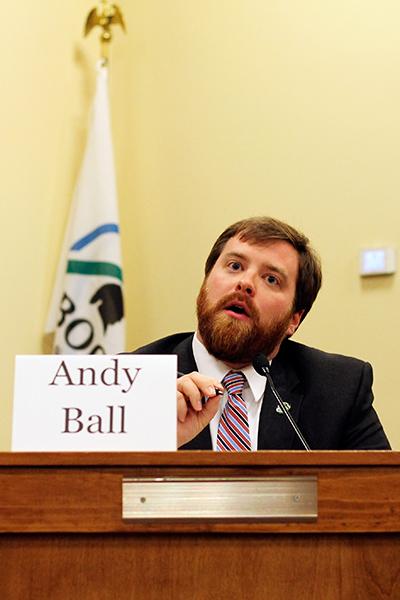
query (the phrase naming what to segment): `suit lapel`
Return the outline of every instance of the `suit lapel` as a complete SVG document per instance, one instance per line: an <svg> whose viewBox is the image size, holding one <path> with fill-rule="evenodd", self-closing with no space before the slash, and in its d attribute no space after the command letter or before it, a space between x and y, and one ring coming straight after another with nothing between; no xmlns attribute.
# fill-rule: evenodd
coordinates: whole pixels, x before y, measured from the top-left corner
<svg viewBox="0 0 400 600"><path fill-rule="evenodd" d="M258 449L301 449L302 446L289 422L284 414L280 411L278 403L267 382L262 405L260 417L258 440ZM298 423L303 397L303 393L298 376L291 363L285 359L285 352L281 351L273 361L271 367L271 375L274 382L275 386L283 401L290 405L289 411L296 423Z"/></svg>
<svg viewBox="0 0 400 600"><path fill-rule="evenodd" d="M193 334L179 343L174 349L174 354L176 354L178 358L178 371L185 374L192 372L197 370L197 366L194 358L192 346Z"/></svg>
<svg viewBox="0 0 400 600"><path fill-rule="evenodd" d="M185 374L193 371L197 371L198 369L194 358L192 346L193 334L191 336L182 341L176 348L174 353L176 353L178 358L178 371ZM212 449L212 444L209 426L207 426L192 440L178 449L181 450L201 450Z"/></svg>

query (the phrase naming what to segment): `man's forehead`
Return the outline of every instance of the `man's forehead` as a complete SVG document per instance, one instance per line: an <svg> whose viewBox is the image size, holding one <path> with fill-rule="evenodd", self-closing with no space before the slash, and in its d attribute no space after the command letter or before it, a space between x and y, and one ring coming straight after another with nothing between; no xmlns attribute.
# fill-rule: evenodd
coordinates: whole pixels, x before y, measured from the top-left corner
<svg viewBox="0 0 400 600"><path fill-rule="evenodd" d="M248 249L256 248L261 254L265 250L266 252L272 248L280 248L282 253L290 255L294 257L298 257L298 252L291 243L285 240L277 239L269 239L264 241L252 240L245 240L236 235L227 241L221 253L224 254L235 252L235 251L243 253Z"/></svg>

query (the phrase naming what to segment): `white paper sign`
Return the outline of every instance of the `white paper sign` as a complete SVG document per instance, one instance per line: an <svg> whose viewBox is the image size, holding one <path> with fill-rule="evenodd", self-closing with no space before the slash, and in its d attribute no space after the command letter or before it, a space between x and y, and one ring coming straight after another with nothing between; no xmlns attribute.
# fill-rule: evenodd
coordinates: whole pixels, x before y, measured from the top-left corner
<svg viewBox="0 0 400 600"><path fill-rule="evenodd" d="M114 356L106 355L59 355L17 356L15 366L14 402L12 444L12 451L166 451L176 450L176 388L177 358L171 355L156 356L131 354Z"/></svg>

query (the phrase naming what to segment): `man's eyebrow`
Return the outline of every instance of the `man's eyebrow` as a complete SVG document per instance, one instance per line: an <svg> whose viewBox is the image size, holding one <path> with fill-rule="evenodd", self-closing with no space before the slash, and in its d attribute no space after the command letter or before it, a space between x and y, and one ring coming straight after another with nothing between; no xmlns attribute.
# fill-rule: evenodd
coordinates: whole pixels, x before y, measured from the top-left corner
<svg viewBox="0 0 400 600"><path fill-rule="evenodd" d="M233 259L234 258L244 260L248 260L245 254L238 252L230 252L225 255L225 258Z"/></svg>

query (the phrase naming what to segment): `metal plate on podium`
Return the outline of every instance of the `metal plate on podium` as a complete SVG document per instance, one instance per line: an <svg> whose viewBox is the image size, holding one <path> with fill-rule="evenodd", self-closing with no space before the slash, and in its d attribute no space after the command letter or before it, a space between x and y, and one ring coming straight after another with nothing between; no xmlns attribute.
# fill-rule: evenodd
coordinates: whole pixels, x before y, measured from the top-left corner
<svg viewBox="0 0 400 600"><path fill-rule="evenodd" d="M296 477L202 478L124 478L122 486L122 516L124 520L180 520L184 519L215 520L234 519L276 521L315 521L318 515L317 490L317 477L309 476L294 476Z"/></svg>

